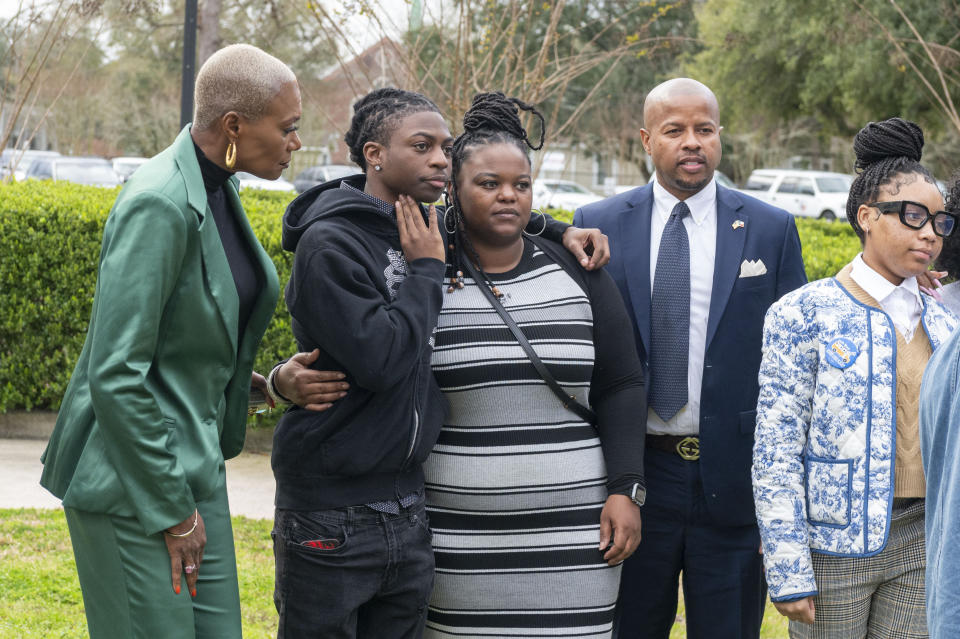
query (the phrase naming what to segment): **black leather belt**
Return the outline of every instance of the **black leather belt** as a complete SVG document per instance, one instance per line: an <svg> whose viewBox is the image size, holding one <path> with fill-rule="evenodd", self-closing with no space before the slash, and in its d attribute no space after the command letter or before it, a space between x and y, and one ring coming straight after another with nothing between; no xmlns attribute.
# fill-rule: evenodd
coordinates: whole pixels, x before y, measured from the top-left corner
<svg viewBox="0 0 960 639"><path fill-rule="evenodd" d="M684 436L647 434L645 440L647 446L653 449L676 454L686 461L697 461L700 457L699 438L696 436Z"/></svg>

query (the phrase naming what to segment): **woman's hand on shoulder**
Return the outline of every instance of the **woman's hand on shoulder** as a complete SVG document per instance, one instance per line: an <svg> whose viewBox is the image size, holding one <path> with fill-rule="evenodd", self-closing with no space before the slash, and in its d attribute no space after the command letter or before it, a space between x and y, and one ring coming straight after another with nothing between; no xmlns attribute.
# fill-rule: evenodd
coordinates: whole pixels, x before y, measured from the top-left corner
<svg viewBox="0 0 960 639"><path fill-rule="evenodd" d="M608 497L601 513L600 530L600 543L599 548L601 552L606 551L603 557L607 564L613 566L623 561L633 554L641 540L641 529L642 525L640 509L628 496L615 494Z"/></svg>
<svg viewBox="0 0 960 639"><path fill-rule="evenodd" d="M919 288L924 292L942 302L942 297L939 290L943 287L940 280L948 274L946 271L928 270L918 275L917 280Z"/></svg>
<svg viewBox="0 0 960 639"><path fill-rule="evenodd" d="M187 589L191 596L196 596L196 585L206 543L205 527L202 516L196 510L182 522L164 531L163 535L171 562L171 574L173 590L176 594L180 595L182 575L186 575Z"/></svg>

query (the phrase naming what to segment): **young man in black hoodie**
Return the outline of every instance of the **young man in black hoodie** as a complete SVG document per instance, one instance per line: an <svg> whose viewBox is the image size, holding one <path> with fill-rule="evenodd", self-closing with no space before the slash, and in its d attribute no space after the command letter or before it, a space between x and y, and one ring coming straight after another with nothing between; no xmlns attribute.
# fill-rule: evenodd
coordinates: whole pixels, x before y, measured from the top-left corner
<svg viewBox="0 0 960 639"><path fill-rule="evenodd" d="M318 350L309 372L344 370L350 391L323 413L295 407L284 415L275 432L272 463L277 483L274 541L277 577L275 599L280 616L279 637L420 637L433 581L433 556L424 508L422 463L433 447L447 408L431 372L432 337L442 303L445 249L434 207L411 217L397 216L396 202L435 202L450 176L448 158L453 139L437 107L423 95L395 89L378 89L358 101L346 140L353 160L366 173L320 185L299 196L288 208L283 221L283 247L295 253L293 269L285 296L300 351ZM545 232L582 254L584 266L603 262L607 252L601 236L552 221ZM289 377L305 359L271 373L273 387L302 405L316 404ZM586 245L598 247L592 258L583 254Z"/></svg>

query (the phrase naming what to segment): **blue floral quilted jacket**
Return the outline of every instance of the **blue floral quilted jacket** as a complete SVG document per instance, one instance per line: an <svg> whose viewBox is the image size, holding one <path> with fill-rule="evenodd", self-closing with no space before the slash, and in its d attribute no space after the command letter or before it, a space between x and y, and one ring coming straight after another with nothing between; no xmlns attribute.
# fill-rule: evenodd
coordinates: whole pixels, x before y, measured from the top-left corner
<svg viewBox="0 0 960 639"><path fill-rule="evenodd" d="M893 323L885 312L857 301L834 277L813 282L787 295L770 307L765 319L757 419L752 472L755 504L763 546L769 593L773 601L790 600L817 593L810 551L845 556L868 556L880 552L886 544L892 503L896 426L895 383L896 335ZM922 324L934 350L949 336L956 323L953 314L925 295Z"/></svg>

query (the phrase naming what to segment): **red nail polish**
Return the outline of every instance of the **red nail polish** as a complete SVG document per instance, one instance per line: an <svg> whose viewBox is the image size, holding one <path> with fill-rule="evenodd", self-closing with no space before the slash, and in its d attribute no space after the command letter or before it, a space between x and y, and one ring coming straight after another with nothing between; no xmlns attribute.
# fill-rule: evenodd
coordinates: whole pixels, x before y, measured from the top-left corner
<svg viewBox="0 0 960 639"><path fill-rule="evenodd" d="M179 584L174 587L175 593L175 594L179 595L181 589Z"/></svg>
<svg viewBox="0 0 960 639"><path fill-rule="evenodd" d="M191 592L191 596L194 597L196 597L196 589L194 588Z"/></svg>

